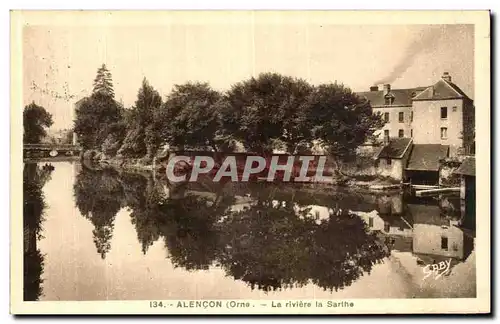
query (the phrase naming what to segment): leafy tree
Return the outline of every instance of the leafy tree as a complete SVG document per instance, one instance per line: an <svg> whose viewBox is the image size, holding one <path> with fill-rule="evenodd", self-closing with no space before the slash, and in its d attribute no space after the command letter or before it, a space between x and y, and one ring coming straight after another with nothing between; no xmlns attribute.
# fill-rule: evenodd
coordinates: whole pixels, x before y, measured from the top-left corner
<svg viewBox="0 0 500 324"><path fill-rule="evenodd" d="M357 147L373 136L374 132L382 127L384 123L380 114L374 114L369 102L360 98L348 88L340 84L335 83L321 85L315 88L309 100L309 123L312 127L313 137L325 145L336 160L341 161L346 160L353 156Z"/></svg>
<svg viewBox="0 0 500 324"><path fill-rule="evenodd" d="M182 85L175 85L173 91L168 97L165 103L164 108L157 112L156 117L158 127L161 131L161 135L164 141L171 145L181 147L187 146L198 147L204 147L208 146L216 151L218 150L217 139L217 131L220 127L218 116L218 106L222 98L221 94L213 89L206 83L187 83Z"/></svg>
<svg viewBox="0 0 500 324"><path fill-rule="evenodd" d="M144 146L145 140L145 133L138 127L129 126L125 137L120 148L117 153L119 156L132 157L140 157L145 155L147 151L145 145Z"/></svg>
<svg viewBox="0 0 500 324"><path fill-rule="evenodd" d="M276 146L276 141L281 141L289 153L294 153L299 143L311 140L310 126L307 124L308 98L313 89L305 80L292 78L275 73L264 73L255 78L251 78L233 85L227 95L227 103L222 110L222 123L226 132L233 134L235 138L242 142L247 149L258 152L272 151Z"/></svg>
<svg viewBox="0 0 500 324"><path fill-rule="evenodd" d="M101 64L103 65L97 70L97 74L95 80L94 78L94 83L93 94L101 93L112 98L114 98L114 92L111 73L107 68L105 64Z"/></svg>
<svg viewBox="0 0 500 324"><path fill-rule="evenodd" d="M123 109L112 97L101 92L98 92L91 95L91 97L84 99L76 109L76 118L74 128L75 133L78 135L78 141L84 149L100 149L109 134L119 130L123 130Z"/></svg>
<svg viewBox="0 0 500 324"><path fill-rule="evenodd" d="M46 111L43 107L37 105L33 102L25 107L23 113L23 124L24 130L23 139L23 143L36 144L40 143L43 138L47 135L45 128L49 127L53 124L52 115Z"/></svg>
<svg viewBox="0 0 500 324"><path fill-rule="evenodd" d="M152 158L156 152L160 144L160 138L158 132L154 126L154 115L156 110L160 109L162 103L162 99L159 93L150 85L148 81L144 77L135 105L131 110L128 116L128 124L129 126L124 143L119 153L128 156L144 156L145 153L148 158Z"/></svg>

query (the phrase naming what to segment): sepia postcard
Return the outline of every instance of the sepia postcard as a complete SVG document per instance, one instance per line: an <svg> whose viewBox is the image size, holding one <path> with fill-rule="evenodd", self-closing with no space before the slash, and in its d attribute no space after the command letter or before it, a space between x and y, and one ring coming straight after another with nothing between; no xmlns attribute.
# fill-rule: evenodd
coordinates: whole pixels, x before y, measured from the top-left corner
<svg viewBox="0 0 500 324"><path fill-rule="evenodd" d="M486 314L491 312L490 110L490 11L21 11L11 11L11 314Z"/></svg>

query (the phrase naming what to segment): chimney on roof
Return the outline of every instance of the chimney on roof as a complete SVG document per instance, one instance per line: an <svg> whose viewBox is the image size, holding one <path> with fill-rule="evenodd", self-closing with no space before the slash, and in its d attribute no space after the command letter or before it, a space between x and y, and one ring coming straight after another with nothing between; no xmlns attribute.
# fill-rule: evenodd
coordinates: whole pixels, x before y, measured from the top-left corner
<svg viewBox="0 0 500 324"><path fill-rule="evenodd" d="M383 87L383 94L386 95L390 92L391 88L390 84L384 84Z"/></svg>
<svg viewBox="0 0 500 324"><path fill-rule="evenodd" d="M378 91L378 86L374 85L376 86L371 86L370 89L370 91Z"/></svg>
<svg viewBox="0 0 500 324"><path fill-rule="evenodd" d="M451 82L451 77L448 72L444 72L442 76L442 79L448 82Z"/></svg>

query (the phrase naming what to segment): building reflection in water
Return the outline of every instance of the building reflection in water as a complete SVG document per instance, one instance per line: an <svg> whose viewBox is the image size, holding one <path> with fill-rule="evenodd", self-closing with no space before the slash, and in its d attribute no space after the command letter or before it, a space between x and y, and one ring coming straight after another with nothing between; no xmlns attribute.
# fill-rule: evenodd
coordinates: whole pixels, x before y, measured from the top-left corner
<svg viewBox="0 0 500 324"><path fill-rule="evenodd" d="M460 207L463 202L458 195L454 195L419 198L403 193L385 196L378 199L378 212L362 215L365 222L371 230L381 233L390 249L401 252L410 252L417 257L417 262L422 265L437 263L445 259L452 259L452 265L466 260L473 250L474 246L474 231L463 224L469 224L468 218L472 216L464 213L464 209Z"/></svg>

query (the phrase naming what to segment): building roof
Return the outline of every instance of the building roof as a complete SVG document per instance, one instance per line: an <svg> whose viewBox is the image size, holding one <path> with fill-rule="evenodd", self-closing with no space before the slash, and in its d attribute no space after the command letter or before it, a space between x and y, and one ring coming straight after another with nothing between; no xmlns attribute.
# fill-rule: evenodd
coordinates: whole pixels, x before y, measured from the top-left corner
<svg viewBox="0 0 500 324"><path fill-rule="evenodd" d="M457 99L469 99L469 97L455 84L450 81L441 79L432 86L428 87L413 98L413 100L434 100Z"/></svg>
<svg viewBox="0 0 500 324"><path fill-rule="evenodd" d="M389 105L385 105L385 98L383 90L360 92L355 93L359 96L368 100L369 100L372 107L378 107L382 106L386 107L393 106L412 106L412 98L417 95L428 87L416 87L418 88L402 89L391 89L388 94L394 98L393 104Z"/></svg>
<svg viewBox="0 0 500 324"><path fill-rule="evenodd" d="M378 154L378 158L402 158L405 153L409 148L412 141L412 138L391 138L388 144L384 146Z"/></svg>
<svg viewBox="0 0 500 324"><path fill-rule="evenodd" d="M417 226L418 224L431 225L440 227L444 225L448 226L450 225L450 221L444 217L441 216L441 209L439 205L428 205L424 203L420 204L411 203L406 205L407 211L413 221L413 227Z"/></svg>
<svg viewBox="0 0 500 324"><path fill-rule="evenodd" d="M440 160L446 158L448 155L449 149L449 145L431 144L414 144L412 150L406 170L425 171L438 171L440 166Z"/></svg>
<svg viewBox="0 0 500 324"><path fill-rule="evenodd" d="M384 220L384 223L388 223L390 227L396 227L400 229L412 229L411 224L407 223L408 221L412 222L412 219L406 219L410 217L407 217L412 215L405 215L405 219L403 219L403 217L396 215L391 215L380 213L379 212L379 216Z"/></svg>
<svg viewBox="0 0 500 324"><path fill-rule="evenodd" d="M471 176L475 176L475 157L467 157L463 162L459 168L454 172L457 174Z"/></svg>

